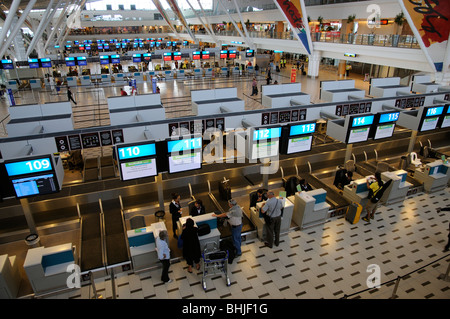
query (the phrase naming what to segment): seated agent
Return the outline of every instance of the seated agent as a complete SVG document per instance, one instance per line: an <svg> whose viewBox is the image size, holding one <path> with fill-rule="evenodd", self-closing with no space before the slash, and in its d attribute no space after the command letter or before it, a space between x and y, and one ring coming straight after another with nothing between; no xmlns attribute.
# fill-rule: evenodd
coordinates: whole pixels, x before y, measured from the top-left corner
<svg viewBox="0 0 450 319"><path fill-rule="evenodd" d="M311 186L307 183L306 179L302 179L300 182L300 187L302 191L309 191L313 190Z"/></svg>
<svg viewBox="0 0 450 319"><path fill-rule="evenodd" d="M196 216L201 215L206 213L205 208L202 202L202 200L198 199L195 203L190 212L191 217L192 216Z"/></svg>

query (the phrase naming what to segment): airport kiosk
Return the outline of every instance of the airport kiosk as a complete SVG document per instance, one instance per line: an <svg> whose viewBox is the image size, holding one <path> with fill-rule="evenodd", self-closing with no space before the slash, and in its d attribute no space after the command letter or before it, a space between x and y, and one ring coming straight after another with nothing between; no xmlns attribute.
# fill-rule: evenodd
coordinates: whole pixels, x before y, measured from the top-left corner
<svg viewBox="0 0 450 319"><path fill-rule="evenodd" d="M298 192L293 196L291 196L287 199L294 203L292 219L298 226L302 229L322 224L325 222L328 215L329 208L331 207L326 201L326 191L321 188L310 191L306 191Z"/></svg>
<svg viewBox="0 0 450 319"><path fill-rule="evenodd" d="M412 184L406 181L407 172L403 170L399 170L391 172L384 172L380 174L384 183L388 180L392 180L391 184L385 191L380 201L387 205L394 203L403 201L406 197L409 190Z"/></svg>
<svg viewBox="0 0 450 319"><path fill-rule="evenodd" d="M427 163L424 167L417 168L414 173L414 178L423 183L424 189L427 193L430 193L444 189L446 187L450 177L450 163L444 164L443 160L437 160L431 163Z"/></svg>

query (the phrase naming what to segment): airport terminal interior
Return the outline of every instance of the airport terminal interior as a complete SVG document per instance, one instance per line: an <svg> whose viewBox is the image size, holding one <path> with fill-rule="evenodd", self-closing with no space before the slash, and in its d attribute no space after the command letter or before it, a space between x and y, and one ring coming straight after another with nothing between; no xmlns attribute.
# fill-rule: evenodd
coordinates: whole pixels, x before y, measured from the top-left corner
<svg viewBox="0 0 450 319"><path fill-rule="evenodd" d="M9 0L0 5L0 122L0 299L450 299L449 209L450 205L450 47L445 40L443 64L425 46L411 18L397 0L362 1L314 0L299 1L304 30L300 31L283 12L282 1L169 0L165 1L67 0ZM267 226L256 191L273 192L283 205L279 245L267 246ZM200 267L189 269L178 239L188 218L199 228ZM242 208L241 255L235 255L230 220L212 215L229 212L231 198ZM162 282L162 267L156 246L161 230L167 230L170 253L169 282ZM384 185L373 219L363 219L371 202L369 182L376 174ZM179 194L182 216L174 221L170 208L174 194ZM202 200L205 212L195 216L195 201ZM368 5L375 5L380 14L369 18ZM448 39L449 25L437 28Z"/></svg>

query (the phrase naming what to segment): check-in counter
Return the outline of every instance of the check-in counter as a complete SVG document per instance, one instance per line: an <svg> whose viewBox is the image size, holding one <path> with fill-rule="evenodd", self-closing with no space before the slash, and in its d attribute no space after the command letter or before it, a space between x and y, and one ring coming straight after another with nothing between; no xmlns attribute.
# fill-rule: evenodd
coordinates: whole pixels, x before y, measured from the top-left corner
<svg viewBox="0 0 450 319"><path fill-rule="evenodd" d="M326 201L326 190L319 188L321 189L317 189L309 191L297 193L293 196L288 197L288 201L293 201L294 205L292 219L301 229L321 224L325 222L328 215L329 208L331 207Z"/></svg>
<svg viewBox="0 0 450 319"><path fill-rule="evenodd" d="M83 75L79 77L81 85L84 86L90 86L92 84L90 75Z"/></svg>
<svg viewBox="0 0 450 319"><path fill-rule="evenodd" d="M15 299L17 296L19 290L21 278L20 276L18 262L16 256L9 256L5 254L0 256L0 299Z"/></svg>
<svg viewBox="0 0 450 319"><path fill-rule="evenodd" d="M301 92L301 83L286 83L288 84L272 85L262 85L262 105L269 108L289 107L293 104L298 105L303 104L307 105L310 104L310 98L309 94Z"/></svg>
<svg viewBox="0 0 450 319"><path fill-rule="evenodd" d="M212 77L213 71L213 69L211 68L206 68L205 71L205 77Z"/></svg>
<svg viewBox="0 0 450 319"><path fill-rule="evenodd" d="M173 75L171 70L165 70L163 73L163 78L165 78L167 80L171 80L173 79Z"/></svg>
<svg viewBox="0 0 450 319"><path fill-rule="evenodd" d="M14 90L18 90L18 84L16 80L8 80L6 83L6 89L10 89L14 91Z"/></svg>
<svg viewBox="0 0 450 319"><path fill-rule="evenodd" d="M369 191L367 187L366 178L361 178L363 179L358 179L353 181L351 184L347 185L344 186L343 195L344 198L351 202L355 202L360 204L363 206L365 206L367 202L367 199Z"/></svg>
<svg viewBox="0 0 450 319"><path fill-rule="evenodd" d="M206 214L195 216L185 216L181 217L177 223L178 232L178 236L182 235L182 230L183 226L188 218L191 218L194 222L194 226L198 226L204 224L208 224L210 228L210 233L199 237L201 252L204 249L207 243L215 242L218 248L219 246L220 236L220 232L217 227L217 217L212 216L212 213L206 213Z"/></svg>
<svg viewBox="0 0 450 319"><path fill-rule="evenodd" d="M419 93L424 93L437 92L439 88L440 84L431 82L430 77L431 76L425 75L413 75L412 80L412 86L411 91Z"/></svg>
<svg viewBox="0 0 450 319"><path fill-rule="evenodd" d="M391 184L385 191L380 201L388 205L394 203L399 202L404 200L412 184L406 181L407 172L403 170L399 170L391 172L384 172L380 174L384 183L388 180L392 180Z"/></svg>
<svg viewBox="0 0 450 319"><path fill-rule="evenodd" d="M437 160L431 163L428 163L423 167L416 169L414 173L414 178L419 181L423 183L424 189L427 193L430 193L444 189L446 187L450 177L450 164L444 164L442 160Z"/></svg>
<svg viewBox="0 0 450 319"><path fill-rule="evenodd" d="M101 74L101 83L106 84L112 83L111 82L111 75L109 74Z"/></svg>
<svg viewBox="0 0 450 319"><path fill-rule="evenodd" d="M67 287L67 279L73 273L68 270L68 266L76 264L74 249L71 243L70 243L60 245L51 247L40 247L29 249L26 256L23 267L33 290L36 294L55 290Z"/></svg>
<svg viewBox="0 0 450 319"><path fill-rule="evenodd" d="M198 69L194 69L194 77L195 79L199 79L203 77L203 70L201 69L196 68Z"/></svg>
<svg viewBox="0 0 450 319"><path fill-rule="evenodd" d="M250 219L257 229L257 235L260 240L264 240L266 233L265 226L264 228L265 223L263 215L261 212L262 202L258 202L256 207L250 207ZM280 233L287 233L290 229L292 217L293 216L294 206L292 202L288 200L284 200L284 204L283 215L281 220Z"/></svg>
<svg viewBox="0 0 450 319"><path fill-rule="evenodd" d="M176 73L176 78L179 79L185 79L185 70L183 69L179 69L181 70L177 70Z"/></svg>
<svg viewBox="0 0 450 319"><path fill-rule="evenodd" d="M206 90L191 90L192 108L193 114L202 115L207 115L218 114L222 113L220 108L223 107L232 112L240 112L245 111L245 102L237 97L237 88L220 88L222 89Z"/></svg>
<svg viewBox="0 0 450 319"><path fill-rule="evenodd" d="M42 88L41 84L41 80L39 79L30 79L29 81L30 85L30 88L33 89L38 89Z"/></svg>
<svg viewBox="0 0 450 319"><path fill-rule="evenodd" d="M331 102L349 101L350 100L349 96L356 97L360 99L364 99L365 95L365 90L355 89L355 80L341 80L339 81L321 81L320 95L320 99L324 101Z"/></svg>
<svg viewBox="0 0 450 319"><path fill-rule="evenodd" d="M117 73L113 75L115 83L117 83L121 84L121 83L126 81L127 79L124 75L123 73Z"/></svg>
<svg viewBox="0 0 450 319"><path fill-rule="evenodd" d="M410 94L410 87L406 86L400 85L400 77L391 77L389 78L371 78L370 82L369 95L376 97L393 97L397 96L397 92L400 92Z"/></svg>
<svg viewBox="0 0 450 319"><path fill-rule="evenodd" d="M134 270L138 270L148 268L153 266L159 262L157 253L156 248L156 242L155 238L159 236L159 232L162 230L167 230L164 222L158 222L146 227L127 231L128 242L130 250L130 254Z"/></svg>
<svg viewBox="0 0 450 319"><path fill-rule="evenodd" d="M67 77L66 78L67 86L70 87L76 87L78 84L77 79L78 78L73 76L69 76Z"/></svg>
<svg viewBox="0 0 450 319"><path fill-rule="evenodd" d="M228 67L222 67L221 70L221 74L219 74L223 77L227 77L228 75L229 70Z"/></svg>

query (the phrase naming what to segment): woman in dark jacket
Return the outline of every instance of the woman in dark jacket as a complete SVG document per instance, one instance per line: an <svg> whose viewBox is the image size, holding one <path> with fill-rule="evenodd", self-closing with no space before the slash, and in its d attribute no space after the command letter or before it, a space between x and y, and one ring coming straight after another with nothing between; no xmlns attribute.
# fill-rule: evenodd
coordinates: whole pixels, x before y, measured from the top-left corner
<svg viewBox="0 0 450 319"><path fill-rule="evenodd" d="M192 274L192 267L195 262L196 265L196 269L199 270L201 265L199 264L201 255L200 244L198 236L198 228L194 226L194 222L192 218L188 218L185 223L183 231L181 235L181 239L183 240L183 255L188 265L188 272Z"/></svg>
<svg viewBox="0 0 450 319"><path fill-rule="evenodd" d="M175 238L179 238L178 237L176 233L177 227L177 223L182 214L182 211L180 201L180 195L176 193L172 193L172 201L169 206L170 213L172 216L172 227Z"/></svg>

